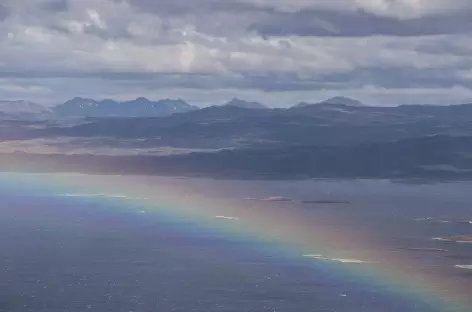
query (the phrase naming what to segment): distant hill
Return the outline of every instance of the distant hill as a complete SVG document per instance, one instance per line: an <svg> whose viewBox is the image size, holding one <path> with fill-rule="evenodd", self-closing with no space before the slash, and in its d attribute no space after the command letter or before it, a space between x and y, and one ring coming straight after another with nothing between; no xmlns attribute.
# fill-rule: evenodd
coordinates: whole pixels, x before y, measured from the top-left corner
<svg viewBox="0 0 472 312"><path fill-rule="evenodd" d="M197 109L196 107L190 105L181 99L175 100L167 99L156 101L152 101L146 98L141 97L131 101L119 102L109 99L98 101L91 99L77 97L53 108L54 113L61 117L162 117L171 115L175 113L182 113Z"/></svg>
<svg viewBox="0 0 472 312"><path fill-rule="evenodd" d="M340 105L354 107L364 107L365 105L361 102L357 100L346 97L338 96L326 100L321 102L315 103L300 102L300 103L294 106L294 108L307 107L307 106L318 105Z"/></svg>
<svg viewBox="0 0 472 312"><path fill-rule="evenodd" d="M51 115L51 110L39 104L33 102L18 100L20 101L0 101L0 117L7 119L40 119L45 118Z"/></svg>
<svg viewBox="0 0 472 312"><path fill-rule="evenodd" d="M339 97L334 97L324 101L323 101L318 104L324 104L341 105L352 106L356 107L360 107L365 106L363 103L357 100L346 97L338 96Z"/></svg>
<svg viewBox="0 0 472 312"><path fill-rule="evenodd" d="M239 98L233 98L232 100L225 104L223 105L226 106L232 106L241 108L254 109L268 109L268 107L260 103L256 102L250 102L238 99Z"/></svg>

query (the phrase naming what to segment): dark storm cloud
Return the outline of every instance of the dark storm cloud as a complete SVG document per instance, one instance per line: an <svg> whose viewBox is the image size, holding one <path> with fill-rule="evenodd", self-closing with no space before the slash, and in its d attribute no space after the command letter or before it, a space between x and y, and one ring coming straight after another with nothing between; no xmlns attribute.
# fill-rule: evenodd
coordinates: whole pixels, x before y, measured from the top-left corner
<svg viewBox="0 0 472 312"><path fill-rule="evenodd" d="M0 21L1 21L7 18L10 14L9 10L4 6L0 4Z"/></svg>
<svg viewBox="0 0 472 312"><path fill-rule="evenodd" d="M318 79L304 80L299 79L293 75L276 73L261 75L252 75L248 74L237 77L231 77L219 75L183 74L169 74L149 73L144 75L140 73L112 74L114 73L102 73L98 75L107 80L111 79L122 85L143 87L154 90L170 88L174 87L203 90L209 90L235 88L241 90L255 89L270 92L299 91L314 90L320 90L328 85L330 81L322 81L322 76ZM333 87L341 89L345 87L341 84L333 84Z"/></svg>
<svg viewBox="0 0 472 312"><path fill-rule="evenodd" d="M167 25L170 28L180 25L168 21L179 18L181 23L188 23L195 27L199 32L226 37L247 33L248 26L266 16L275 13L275 9L271 8L260 7L248 2L240 2L231 0L227 1L217 0L198 0L194 1L182 0L175 0L171 1L165 0L127 0L138 12L152 13L162 19ZM112 0L119 3L124 0Z"/></svg>
<svg viewBox="0 0 472 312"><path fill-rule="evenodd" d="M248 31L255 31L264 36L285 36L289 35L304 36L369 36L376 35L415 36L466 33L472 31L472 10L468 9L460 11L447 12L407 19L378 15L359 9L355 11L316 9L307 9L290 12L278 10L273 7L263 7L247 2L208 0L191 1L183 0L166 1L160 0L128 0L134 7L142 11L151 12L164 18L186 15L206 17L202 20L196 22L201 28L204 23L212 27L214 31L219 31L215 25L227 30L233 30L236 25L229 20L219 20L218 13L224 13L231 14L240 21L239 27ZM123 0L114 0L119 2Z"/></svg>
<svg viewBox="0 0 472 312"><path fill-rule="evenodd" d="M443 70L431 69L417 70L407 67L402 68L391 69L383 68L368 68L356 69L348 73L337 75L333 74L323 77L326 81L337 82L340 84L349 84L351 88L366 85L375 85L383 88L390 89L415 88L449 88L458 85L470 87L472 84L457 77L456 70L451 69Z"/></svg>
<svg viewBox="0 0 472 312"><path fill-rule="evenodd" d="M386 35L399 36L416 36L450 34L467 33L472 31L472 11L457 12L411 19L399 19L391 17L386 17L378 16L362 11L350 12L322 11L309 10L305 11L278 13L269 15L259 21L254 22L248 29L253 30L264 36L285 36L289 35L304 36L337 36L341 37L358 36Z"/></svg>
<svg viewBox="0 0 472 312"><path fill-rule="evenodd" d="M257 88L269 92L308 91L341 89L356 89L368 85L389 89L440 88L450 88L456 86L462 86L468 88L472 87L472 83L461 79L457 77L453 71L440 73L434 70L416 71L408 68L392 70L373 68L366 69L357 69L347 73L337 74L326 74L302 79L294 75L247 75L243 81L245 82L241 86Z"/></svg>
<svg viewBox="0 0 472 312"><path fill-rule="evenodd" d="M124 85L132 85L157 89L163 89L177 87L181 88L202 89L207 90L232 87L245 88L251 88L251 81L248 80L216 75L197 74L189 73L156 73L134 72L95 72L91 71L82 73L72 72L0 72L0 78L21 79L52 79L56 78L63 79L100 79L106 81L112 81Z"/></svg>
<svg viewBox="0 0 472 312"><path fill-rule="evenodd" d="M193 15L211 12L215 13L220 12L225 12L237 14L241 14L253 12L272 12L274 10L258 7L250 3L234 1L208 0L189 1L187 0L174 0L170 1L166 0L128 0L128 2L140 10L147 12L153 12L158 15L164 16L181 15ZM121 2L124 0L113 0L117 2Z"/></svg>
<svg viewBox="0 0 472 312"><path fill-rule="evenodd" d="M50 0L48 1L43 3L39 6L44 10L45 10L53 12L63 12L67 11L69 7L68 2L68 0Z"/></svg>
<svg viewBox="0 0 472 312"><path fill-rule="evenodd" d="M144 87L149 89L184 88L206 90L233 88L244 90L255 89L271 92L305 91L354 89L369 85L390 89L435 88L450 88L456 86L462 86L466 88L472 88L472 81L464 80L457 76L456 71L452 70L437 71L433 69L420 71L409 68L386 69L376 68L363 68L344 73L330 74L320 74L301 78L292 73L281 73L276 71L258 75L249 73L231 77L213 74L130 72L112 72L102 71L72 72L68 71L60 72L56 71L46 72L0 72L0 78L19 79L99 79L105 81L112 81L122 85Z"/></svg>
<svg viewBox="0 0 472 312"><path fill-rule="evenodd" d="M446 74L442 76L433 71L421 73L407 69L397 71L392 73L385 70L373 69L365 69L343 74L320 75L309 79L296 77L296 75L275 73L263 75L252 75L248 74L238 78L232 78L223 76L205 75L163 75L157 74L144 76L139 74L130 74L117 76L103 75L108 79L115 79L120 83L128 86L132 85L154 89L163 89L175 87L204 90L235 88L242 90L256 89L266 92L275 92L310 91L337 90L356 89L369 85L387 89L444 88L451 88L457 86L468 88L472 87L472 83L455 78L452 72Z"/></svg>
<svg viewBox="0 0 472 312"><path fill-rule="evenodd" d="M162 79L164 77L190 77L198 79L208 75L195 74L169 73L138 72L129 72L123 71L119 72L103 71L86 71L82 72L70 71L18 71L10 72L4 71L0 73L0 78L98 78L106 80L114 80L118 81L131 80L141 81L148 80L155 80Z"/></svg>
<svg viewBox="0 0 472 312"><path fill-rule="evenodd" d="M466 44L462 44L463 42L461 38L456 39L452 38L448 41L435 42L431 42L423 44L417 47L416 51L423 53L442 55L446 54L463 57L465 58L470 56L472 52L472 48Z"/></svg>

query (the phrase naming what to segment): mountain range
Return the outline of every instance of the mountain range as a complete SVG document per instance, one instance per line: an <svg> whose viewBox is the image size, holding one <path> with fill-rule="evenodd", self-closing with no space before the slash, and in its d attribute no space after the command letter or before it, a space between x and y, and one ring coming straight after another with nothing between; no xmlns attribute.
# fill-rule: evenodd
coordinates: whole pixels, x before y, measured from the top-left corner
<svg viewBox="0 0 472 312"><path fill-rule="evenodd" d="M0 101L0 117L15 119L28 119L75 118L94 117L98 118L109 117L164 117L180 113L184 113L199 110L201 109L188 103L181 99L165 99L154 101L142 97L129 101L117 101L109 99L101 100L97 100L79 97L74 98L56 106L49 108L32 102L22 101ZM233 107L245 109L260 110L266 110L270 108L260 103L233 98L229 102L213 107ZM358 101L344 97L336 97L317 104L336 105L342 105L360 107L364 105ZM309 106L314 104L300 103L295 107Z"/></svg>
<svg viewBox="0 0 472 312"><path fill-rule="evenodd" d="M99 173L188 175L253 178L293 178L336 177L465 179L472 179L472 104L444 106L415 105L392 107L365 106L353 100L339 97L315 104L302 103L286 109L263 108L256 104L234 99L225 104L197 109L180 100L163 100L155 102L141 98L134 101L118 103L110 100L98 101L76 98L49 111L25 102L13 102L19 106L14 109L6 102L2 106L16 116L26 113L54 116L47 120L30 119L6 120L0 118L0 170L36 170L94 172ZM115 108L136 105L138 112L126 107L120 111ZM169 152L173 149L184 154L170 153L164 155L155 151ZM157 113L157 105L162 105L165 109ZM145 112L154 110L154 115Z"/></svg>
<svg viewBox="0 0 472 312"><path fill-rule="evenodd" d="M180 99L175 100L167 99L156 101L152 101L144 97L140 97L131 101L119 102L109 99L98 101L91 99L77 97L53 108L54 113L58 116L63 117L150 117L167 116L176 113L182 113L197 109L197 108Z"/></svg>
<svg viewBox="0 0 472 312"><path fill-rule="evenodd" d="M93 118L79 121L73 125L49 127L28 132L30 136L49 137L85 137L90 138L111 137L129 140L146 140L158 138L158 145L189 148L228 148L299 145L338 145L392 141L414 137L437 135L451 135L455 136L472 135L472 105L468 104L451 106L410 106L388 107L352 106L331 104L327 105L316 105L296 106L286 109L248 109L229 105L208 107L183 113L162 117L130 118Z"/></svg>

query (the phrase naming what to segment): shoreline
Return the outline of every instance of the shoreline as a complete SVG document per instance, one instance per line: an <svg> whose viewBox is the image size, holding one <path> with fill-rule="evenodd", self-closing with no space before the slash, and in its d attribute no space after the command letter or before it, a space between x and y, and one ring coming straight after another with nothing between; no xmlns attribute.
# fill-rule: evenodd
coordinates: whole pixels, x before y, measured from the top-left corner
<svg viewBox="0 0 472 312"><path fill-rule="evenodd" d="M397 177L399 176L376 176L378 175L364 176L335 175L329 176L297 176L273 174L243 173L245 174L227 172L221 173L199 172L177 173L156 171L152 172L129 171L117 170L113 171L88 170L84 169L71 170L66 168L60 169L49 169L29 168L25 169L9 168L4 168L0 164L0 173L46 174L70 174L91 175L110 176L133 177L166 177L180 179L202 179L228 181L234 180L245 181L329 181L337 182L344 181L386 181L390 183L413 185L421 185L451 183L472 183L472 176L467 178L462 177L452 178L409 176Z"/></svg>

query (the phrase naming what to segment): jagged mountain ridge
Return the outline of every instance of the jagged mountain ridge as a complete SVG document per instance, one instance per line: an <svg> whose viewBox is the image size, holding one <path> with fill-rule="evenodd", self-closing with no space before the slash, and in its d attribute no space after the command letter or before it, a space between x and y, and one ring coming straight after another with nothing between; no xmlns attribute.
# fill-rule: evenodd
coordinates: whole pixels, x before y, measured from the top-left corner
<svg viewBox="0 0 472 312"><path fill-rule="evenodd" d="M181 99L164 99L153 101L143 97L128 101L118 101L110 99L98 100L80 97L76 97L52 108L48 108L36 103L28 101L0 101L0 115L6 116L43 117L74 117L78 118L85 117L165 117L177 113L185 113L201 109L188 103ZM316 104L311 104L302 102L291 108L298 108L320 104L329 105L343 105L353 107L360 107L364 106L361 102L345 97L336 97ZM242 100L236 97L218 107L233 107L242 109L261 110L269 110L270 108L258 102Z"/></svg>
<svg viewBox="0 0 472 312"><path fill-rule="evenodd" d="M91 99L77 97L53 108L57 116L64 117L157 117L168 116L177 113L182 113L198 109L191 105L180 99L175 100L167 99L156 101L152 101L144 97L140 97L134 100L121 102L109 99L98 101Z"/></svg>

